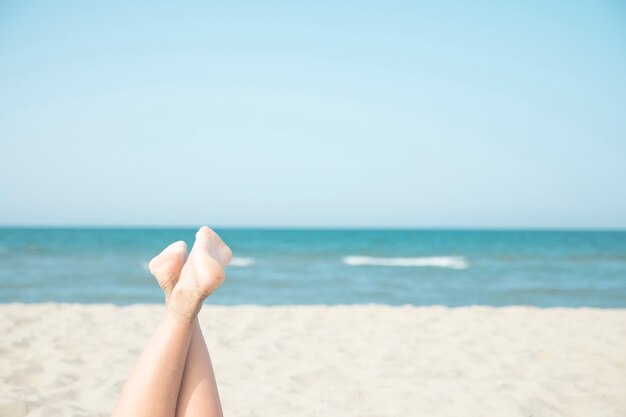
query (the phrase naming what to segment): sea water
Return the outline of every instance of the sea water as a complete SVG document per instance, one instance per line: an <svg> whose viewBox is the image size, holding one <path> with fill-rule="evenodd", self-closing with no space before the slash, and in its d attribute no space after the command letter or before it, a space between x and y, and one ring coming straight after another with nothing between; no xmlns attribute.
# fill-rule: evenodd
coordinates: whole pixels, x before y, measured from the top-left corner
<svg viewBox="0 0 626 417"><path fill-rule="evenodd" d="M233 263L227 268L226 283L206 302L218 304L338 304L441 305L454 306L477 305L518 305L583 307L626 307L626 232L580 231L481 231L459 230L307 230L217 229L234 253ZM54 302L127 304L162 302L162 293L147 269L148 261L172 241L185 240L190 246L194 236L194 229L122 229L2 228L0 232L0 302Z"/></svg>

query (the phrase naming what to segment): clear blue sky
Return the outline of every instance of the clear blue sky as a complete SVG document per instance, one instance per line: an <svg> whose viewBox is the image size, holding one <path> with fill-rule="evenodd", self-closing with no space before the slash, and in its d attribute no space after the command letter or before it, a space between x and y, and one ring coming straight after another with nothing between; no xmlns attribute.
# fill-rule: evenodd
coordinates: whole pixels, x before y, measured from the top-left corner
<svg viewBox="0 0 626 417"><path fill-rule="evenodd" d="M0 225L193 225L205 223L217 226L603 227L626 228L626 5L617 1L415 2L161 2L0 1Z"/></svg>

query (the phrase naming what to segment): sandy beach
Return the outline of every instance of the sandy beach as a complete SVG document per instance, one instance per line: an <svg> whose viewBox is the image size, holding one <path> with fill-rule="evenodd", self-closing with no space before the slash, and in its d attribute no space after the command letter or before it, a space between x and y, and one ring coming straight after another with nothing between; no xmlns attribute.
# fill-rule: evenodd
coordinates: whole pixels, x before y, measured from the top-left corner
<svg viewBox="0 0 626 417"><path fill-rule="evenodd" d="M308 307L206 306L201 313L201 323L213 359L226 416L529 416L626 416L626 310L467 307L452 309L441 307L395 307L363 305L359 306ZM108 416L133 364L164 311L161 305L132 306L48 304L0 304L0 416Z"/></svg>

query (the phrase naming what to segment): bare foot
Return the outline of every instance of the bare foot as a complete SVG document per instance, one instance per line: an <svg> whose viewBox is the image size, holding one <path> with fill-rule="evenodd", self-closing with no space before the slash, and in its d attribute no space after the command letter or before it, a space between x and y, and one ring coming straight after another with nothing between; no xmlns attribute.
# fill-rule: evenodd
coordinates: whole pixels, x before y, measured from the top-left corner
<svg viewBox="0 0 626 417"><path fill-rule="evenodd" d="M213 230L203 225L196 234L196 239L188 258L182 269L180 277L172 291L168 309L178 317L191 321L195 318L201 307L203 301L223 283L225 276L224 268L228 265L232 257L232 253L230 249Z"/></svg>
<svg viewBox="0 0 626 417"><path fill-rule="evenodd" d="M158 255L149 262L149 270L156 279L163 291L167 302L171 293L179 278L183 267L187 259L187 244L181 240L170 245L166 248Z"/></svg>

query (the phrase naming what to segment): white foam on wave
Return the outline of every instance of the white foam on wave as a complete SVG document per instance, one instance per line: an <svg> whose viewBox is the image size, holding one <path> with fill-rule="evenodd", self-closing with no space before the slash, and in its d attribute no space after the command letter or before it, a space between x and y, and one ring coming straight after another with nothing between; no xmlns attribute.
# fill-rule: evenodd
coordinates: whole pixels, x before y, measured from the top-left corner
<svg viewBox="0 0 626 417"><path fill-rule="evenodd" d="M245 258L233 257L229 265L231 266L240 267L246 267L251 265L255 263L253 258Z"/></svg>
<svg viewBox="0 0 626 417"><path fill-rule="evenodd" d="M436 267L456 269L464 269L468 268L468 262L462 257L453 256L417 257L399 257L389 258L360 256L349 256L342 258L344 264L352 266L376 266L399 267Z"/></svg>

